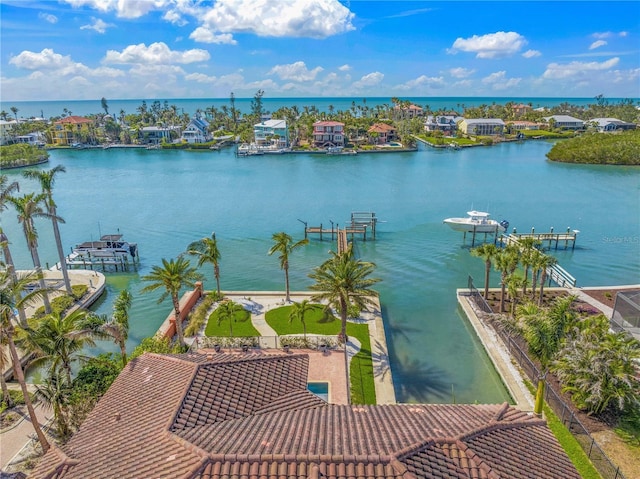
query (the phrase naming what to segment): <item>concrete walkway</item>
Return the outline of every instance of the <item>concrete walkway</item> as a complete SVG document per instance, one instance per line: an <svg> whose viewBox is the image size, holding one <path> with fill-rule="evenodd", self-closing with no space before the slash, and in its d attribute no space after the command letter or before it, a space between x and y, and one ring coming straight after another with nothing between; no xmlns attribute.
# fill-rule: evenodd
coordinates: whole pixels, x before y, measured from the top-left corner
<svg viewBox="0 0 640 479"><path fill-rule="evenodd" d="M19 456L24 447L25 447L32 437L35 437L35 432L27 411L25 407L24 409L21 418L14 424L0 433L0 470L7 473L6 469L12 461L19 462ZM41 403L36 403L34 407L39 425L45 430L45 426L53 417L53 412L44 408Z"/></svg>

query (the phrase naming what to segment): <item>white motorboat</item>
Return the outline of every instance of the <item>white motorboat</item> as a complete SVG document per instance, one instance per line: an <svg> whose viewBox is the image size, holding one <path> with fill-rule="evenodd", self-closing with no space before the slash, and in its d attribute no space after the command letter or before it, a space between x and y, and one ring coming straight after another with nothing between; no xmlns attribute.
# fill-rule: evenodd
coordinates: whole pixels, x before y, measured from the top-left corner
<svg viewBox="0 0 640 479"><path fill-rule="evenodd" d="M448 218L442 221L455 231L465 232L488 233L505 232L509 225L508 221L504 220L499 222L490 218L490 213L478 211L473 210L466 213L468 216L464 218Z"/></svg>
<svg viewBox="0 0 640 479"><path fill-rule="evenodd" d="M124 241L121 234L103 235L99 241L91 241L82 243L73 248L74 256L93 258L107 258L122 257L126 258L129 254L134 259L137 254L137 244Z"/></svg>

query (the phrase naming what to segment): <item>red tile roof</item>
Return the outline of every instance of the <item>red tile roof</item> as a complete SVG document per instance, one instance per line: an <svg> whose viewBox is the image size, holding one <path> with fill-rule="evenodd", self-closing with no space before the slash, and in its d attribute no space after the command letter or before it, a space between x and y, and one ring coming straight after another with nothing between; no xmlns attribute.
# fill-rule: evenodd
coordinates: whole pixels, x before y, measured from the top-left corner
<svg viewBox="0 0 640 479"><path fill-rule="evenodd" d="M313 123L313 126L344 126L344 123L335 121L320 121Z"/></svg>
<svg viewBox="0 0 640 479"><path fill-rule="evenodd" d="M374 123L368 130L368 132L387 133L391 132L396 131L396 128L392 126L385 123Z"/></svg>
<svg viewBox="0 0 640 479"><path fill-rule="evenodd" d="M69 117L62 118L62 119L55 122L55 124L80 124L91 123L94 121L92 120L84 117L78 116L67 116Z"/></svg>
<svg viewBox="0 0 640 479"><path fill-rule="evenodd" d="M130 362L78 432L62 450L54 448L46 455L33 473L33 478L167 478L180 477L192 479L360 479L498 478L579 479L578 474L543 421L506 405L414 405L348 406L328 404L306 390L308 361L307 355L252 356L219 353L171 356L147 354Z"/></svg>

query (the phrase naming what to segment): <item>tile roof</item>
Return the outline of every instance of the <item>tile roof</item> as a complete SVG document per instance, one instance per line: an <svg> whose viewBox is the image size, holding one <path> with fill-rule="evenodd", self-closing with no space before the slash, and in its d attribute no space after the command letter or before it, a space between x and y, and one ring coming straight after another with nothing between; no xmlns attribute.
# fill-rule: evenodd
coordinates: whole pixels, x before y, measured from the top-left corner
<svg viewBox="0 0 640 479"><path fill-rule="evenodd" d="M388 133L396 130L396 128L390 125L383 123L375 123L368 129L368 133L369 132Z"/></svg>
<svg viewBox="0 0 640 479"><path fill-rule="evenodd" d="M217 353L168 356L148 354L131 361L77 433L63 449L52 448L34 471L33 478L161 478L180 477L195 479L398 479L462 478L497 479L551 478L580 479L578 474L543 421L506 405L414 405L352 406L328 404L307 390L308 357L302 354L257 356Z"/></svg>
<svg viewBox="0 0 640 479"><path fill-rule="evenodd" d="M62 118L62 119L55 122L55 124L77 124L92 123L93 121L91 119L79 116L67 116L69 117Z"/></svg>

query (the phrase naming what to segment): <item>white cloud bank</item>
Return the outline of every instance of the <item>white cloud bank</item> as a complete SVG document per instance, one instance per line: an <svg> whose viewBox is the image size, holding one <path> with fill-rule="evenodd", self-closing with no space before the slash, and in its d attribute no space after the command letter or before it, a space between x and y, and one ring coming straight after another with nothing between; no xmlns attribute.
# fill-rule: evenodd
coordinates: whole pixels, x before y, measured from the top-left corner
<svg viewBox="0 0 640 479"><path fill-rule="evenodd" d="M206 61L210 60L210 55L206 50L196 49L181 51L171 50L164 42L157 42L149 45L148 47L143 43L136 45L130 45L120 52L113 50L108 50L102 63L121 64L147 64L151 65L182 64L187 64Z"/></svg>
<svg viewBox="0 0 640 479"><path fill-rule="evenodd" d="M315 80L318 74L324 70L323 68L319 66L309 71L304 61L298 61L294 63L283 65L276 65L269 71L268 75L277 75L280 79L301 82Z"/></svg>
<svg viewBox="0 0 640 479"><path fill-rule="evenodd" d="M460 51L472 53L476 53L476 58L491 59L508 57L513 55L520 51L528 42L523 36L515 32L505 32L502 31L480 36L476 35L469 38L457 38L449 51L451 53L456 53Z"/></svg>

